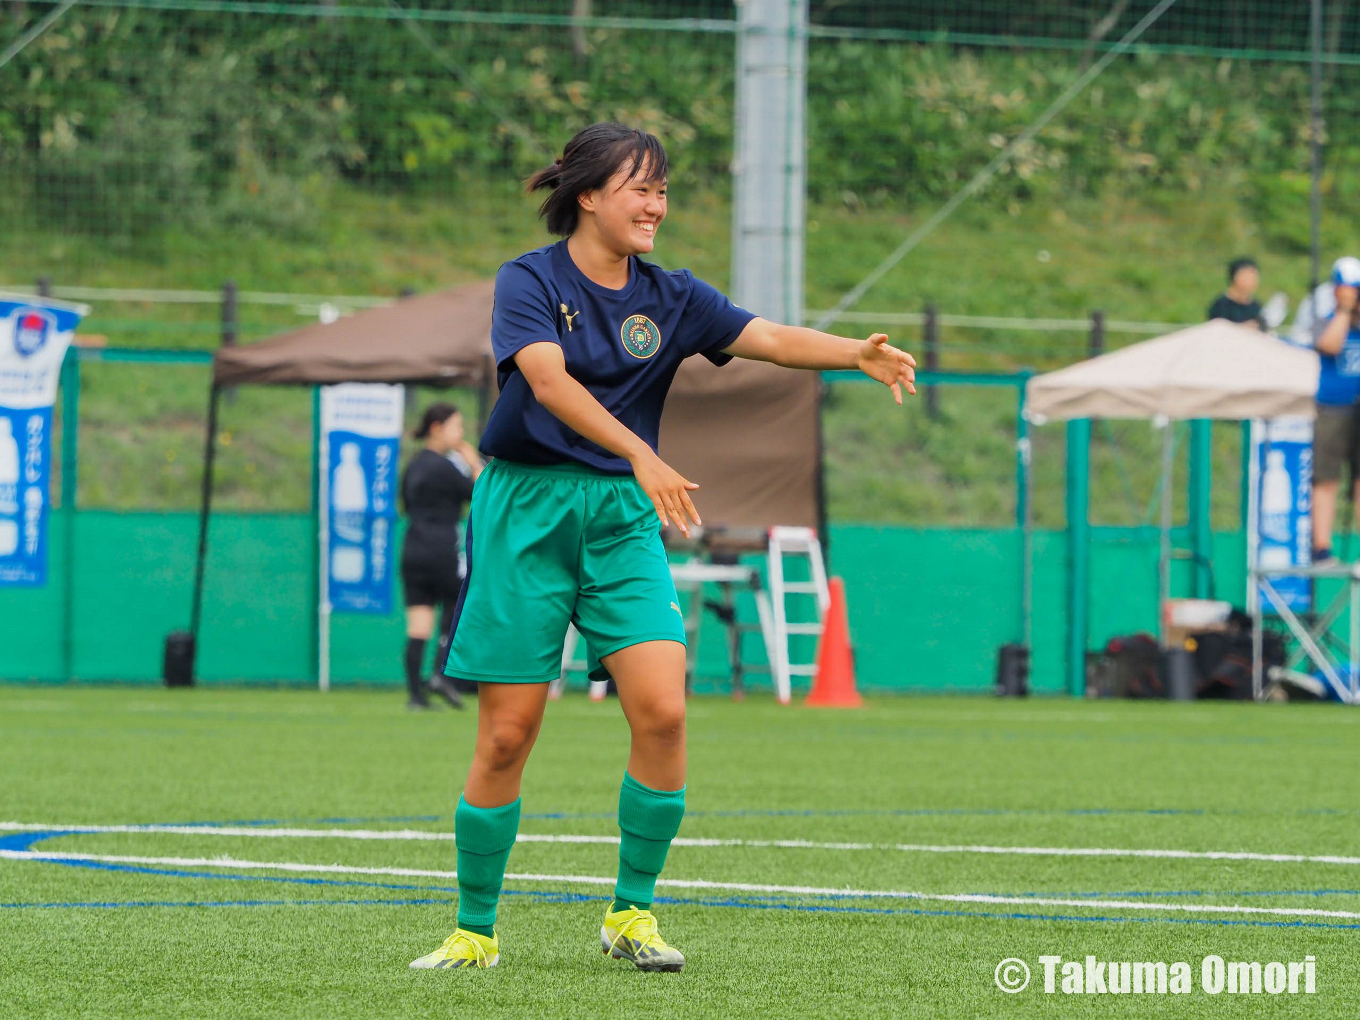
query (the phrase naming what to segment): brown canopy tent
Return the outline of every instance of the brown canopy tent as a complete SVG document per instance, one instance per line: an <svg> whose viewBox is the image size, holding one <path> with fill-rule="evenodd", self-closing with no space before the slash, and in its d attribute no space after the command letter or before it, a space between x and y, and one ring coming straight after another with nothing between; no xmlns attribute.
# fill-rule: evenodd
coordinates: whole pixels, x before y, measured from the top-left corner
<svg viewBox="0 0 1360 1020"><path fill-rule="evenodd" d="M418 383L449 386L482 386L486 380L487 362L491 355L490 334L494 283L483 280L444 291L409 297L326 324L316 323L255 344L222 348L214 357L214 385L227 386L248 383L281 384L324 384L350 382Z"/></svg>
<svg viewBox="0 0 1360 1020"><path fill-rule="evenodd" d="M661 430L661 453L678 471L701 484L696 503L709 526L748 534L778 525L814 526L825 536L821 467L820 376L741 360L719 369L698 356L683 363L668 399ZM222 388L250 383L308 385L348 382L372 382L475 387L483 393L479 417L485 423L496 385L490 338L493 283L486 280L439 292L410 297L325 324L313 324L258 343L221 349L214 355L191 628L196 640L200 623L219 397Z"/></svg>

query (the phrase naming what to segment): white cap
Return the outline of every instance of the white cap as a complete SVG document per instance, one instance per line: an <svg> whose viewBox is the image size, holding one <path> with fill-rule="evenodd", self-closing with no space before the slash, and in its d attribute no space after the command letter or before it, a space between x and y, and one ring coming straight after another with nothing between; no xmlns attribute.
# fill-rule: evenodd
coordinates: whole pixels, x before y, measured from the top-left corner
<svg viewBox="0 0 1360 1020"><path fill-rule="evenodd" d="M1336 260L1332 269L1332 282L1337 285L1360 286L1360 259L1353 257L1343 257Z"/></svg>

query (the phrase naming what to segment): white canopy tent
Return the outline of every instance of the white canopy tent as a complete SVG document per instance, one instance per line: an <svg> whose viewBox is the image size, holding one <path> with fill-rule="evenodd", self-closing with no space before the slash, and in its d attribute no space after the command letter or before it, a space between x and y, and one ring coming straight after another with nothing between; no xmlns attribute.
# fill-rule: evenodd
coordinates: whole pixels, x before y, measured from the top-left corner
<svg viewBox="0 0 1360 1020"><path fill-rule="evenodd" d="M1162 429L1160 605L1170 596L1172 421L1191 419L1241 420L1292 415L1313 418L1320 364L1316 352L1295 346L1250 327L1216 320L1136 344L1029 380L1026 393L1026 417L1037 426L1047 421L1096 417L1151 420ZM1032 565L1031 524L1025 523L1025 645L1030 646Z"/></svg>
<svg viewBox="0 0 1360 1020"><path fill-rule="evenodd" d="M1136 344L1029 380L1027 391L1027 414L1033 422L1093 417L1166 420L1206 418L1236 420L1294 415L1313 416L1319 371L1318 355L1253 329L1220 319Z"/></svg>

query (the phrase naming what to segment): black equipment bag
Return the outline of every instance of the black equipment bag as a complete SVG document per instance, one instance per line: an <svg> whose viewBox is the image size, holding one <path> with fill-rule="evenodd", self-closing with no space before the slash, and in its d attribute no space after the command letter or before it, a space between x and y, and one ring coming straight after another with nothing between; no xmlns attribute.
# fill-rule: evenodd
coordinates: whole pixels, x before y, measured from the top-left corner
<svg viewBox="0 0 1360 1020"><path fill-rule="evenodd" d="M1157 642L1151 635L1139 633L1110 639L1095 664L1090 684L1093 693L1099 697L1157 698L1166 696L1162 673L1162 654Z"/></svg>
<svg viewBox="0 0 1360 1020"><path fill-rule="evenodd" d="M172 631L165 640L163 663L163 678L166 687L185 687L194 685L195 641L193 634L187 631Z"/></svg>

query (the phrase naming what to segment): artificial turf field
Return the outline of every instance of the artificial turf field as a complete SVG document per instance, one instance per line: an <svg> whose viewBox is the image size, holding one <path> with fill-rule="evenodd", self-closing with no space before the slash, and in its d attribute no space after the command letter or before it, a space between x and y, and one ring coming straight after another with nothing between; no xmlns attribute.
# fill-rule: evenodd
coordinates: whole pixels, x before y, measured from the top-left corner
<svg viewBox="0 0 1360 1020"><path fill-rule="evenodd" d="M688 956L682 974L645 974L600 954L597 931L616 867L615 810L628 737L617 705L571 696L552 704L526 775L521 840L508 879L500 913L501 966L488 972L408 970L454 928L454 848L447 836L473 741L475 713L406 714L399 693L14 687L0 687L0 1016L173 1018L662 1017L1357 1017L1360 1006L1360 711L1333 706L877 698L860 710L821 711L703 697L690 702L688 812L680 837L725 842L673 847L655 908L665 936ZM1185 995L1044 994L1039 956L1191 963L1195 990ZM1200 961L1207 955L1259 963L1316 960L1316 994L1211 995L1200 988ZM993 982L999 961L1022 958L1035 975L1025 992L1004 995ZM1172 856L1060 854L1054 850L1177 850ZM1185 856L1214 852L1337 858L1329 861ZM149 826L131 831L67 832L81 826ZM757 845L763 840L842 845ZM24 854L84 854L54 861Z"/></svg>

